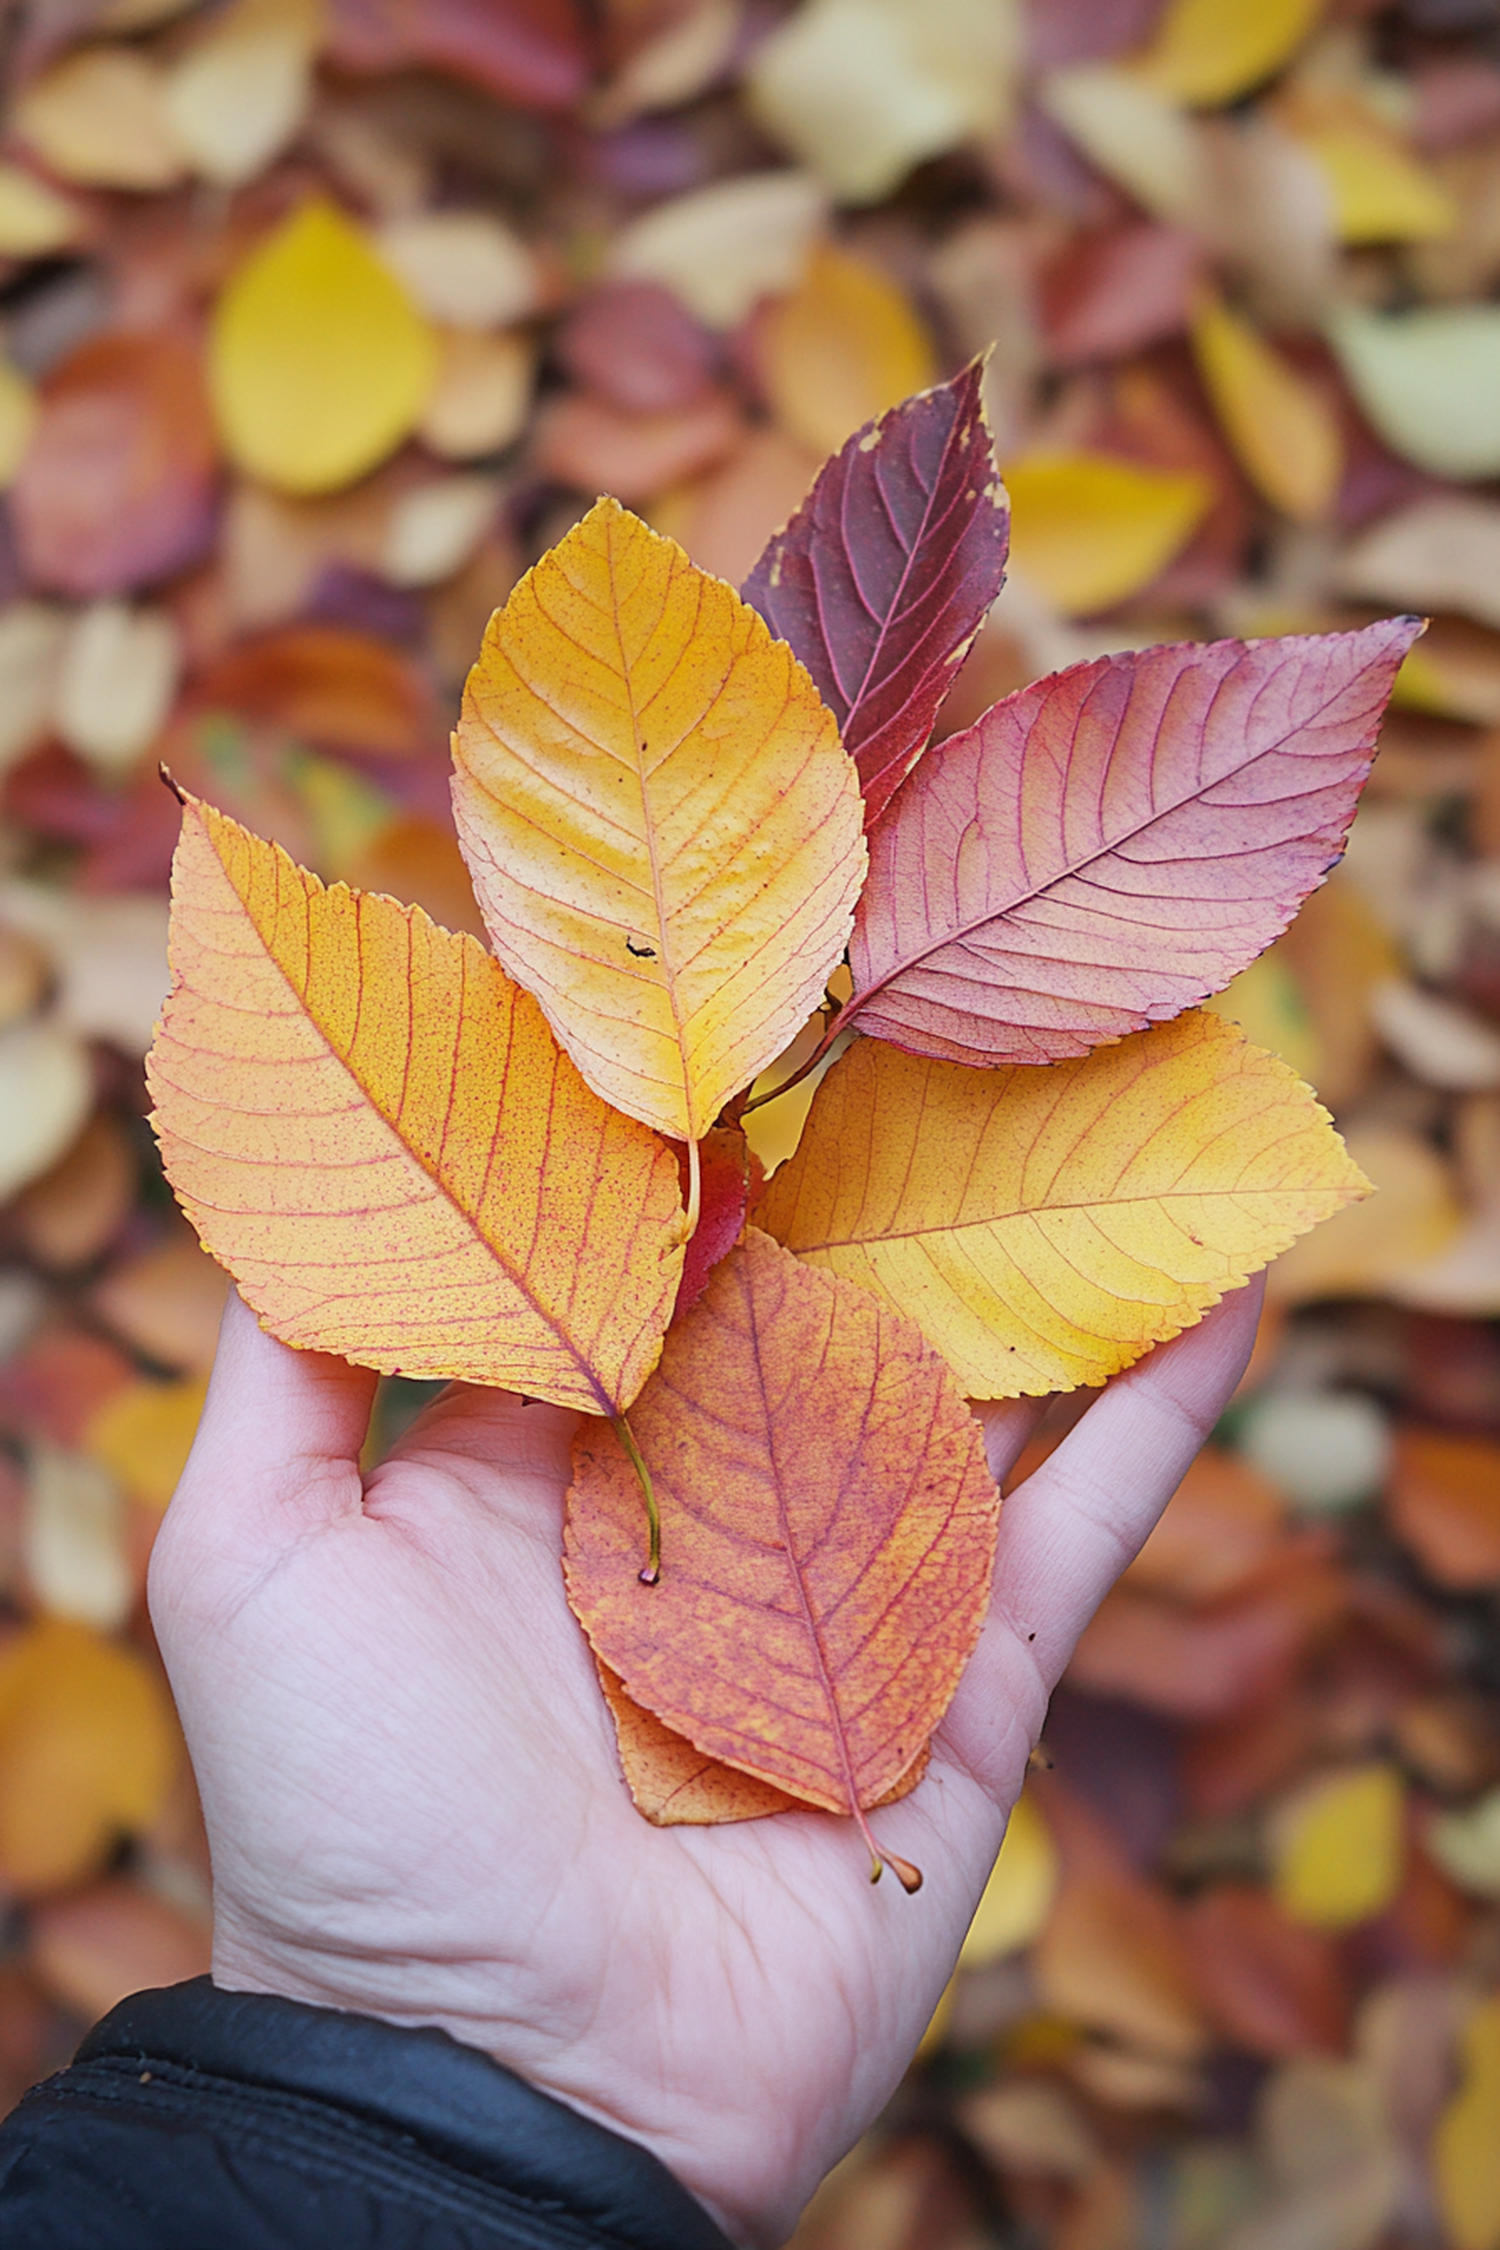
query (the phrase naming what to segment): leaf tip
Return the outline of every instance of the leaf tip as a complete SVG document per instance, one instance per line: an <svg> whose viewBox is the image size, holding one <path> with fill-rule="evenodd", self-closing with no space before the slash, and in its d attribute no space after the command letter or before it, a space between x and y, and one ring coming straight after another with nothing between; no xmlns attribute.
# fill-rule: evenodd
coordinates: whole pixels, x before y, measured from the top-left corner
<svg viewBox="0 0 1500 2250"><path fill-rule="evenodd" d="M164 760L158 764L159 778L181 806L186 809L189 802L188 794L174 777Z"/></svg>

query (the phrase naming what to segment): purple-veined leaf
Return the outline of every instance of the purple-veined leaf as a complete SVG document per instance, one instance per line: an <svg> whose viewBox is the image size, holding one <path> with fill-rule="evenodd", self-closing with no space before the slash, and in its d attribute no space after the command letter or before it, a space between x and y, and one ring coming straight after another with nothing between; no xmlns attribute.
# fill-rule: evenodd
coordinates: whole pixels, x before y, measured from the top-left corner
<svg viewBox="0 0 1500 2250"><path fill-rule="evenodd" d="M1009 536L1009 508L995 462L981 396L982 365L977 360L951 381L915 395L856 433L824 467L800 509L767 546L742 592L808 668L859 770L868 828L877 818L928 742L938 708L1002 583Z"/></svg>
<svg viewBox="0 0 1500 2250"><path fill-rule="evenodd" d="M1222 987L1279 933L1340 854L1398 665L1422 628L1416 618L1393 618L1351 633L1169 646L1082 663L1009 696L925 761L870 839L872 860L851 946L854 995L838 1021L920 1053L980 1066L1061 1060L1175 1015Z"/></svg>

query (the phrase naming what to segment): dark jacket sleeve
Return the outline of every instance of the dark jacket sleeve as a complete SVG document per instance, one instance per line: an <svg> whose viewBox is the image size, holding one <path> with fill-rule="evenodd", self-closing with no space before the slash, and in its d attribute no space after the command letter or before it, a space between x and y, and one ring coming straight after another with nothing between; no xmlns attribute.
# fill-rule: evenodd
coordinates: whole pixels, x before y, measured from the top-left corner
<svg viewBox="0 0 1500 2250"><path fill-rule="evenodd" d="M7 2250L729 2250L726 2238L651 2153L572 2111L440 2030L408 2030L275 1997L221 1992L203 1978L124 2001L88 2036L71 2066L31 2091L0 2128L0 2241Z"/></svg>

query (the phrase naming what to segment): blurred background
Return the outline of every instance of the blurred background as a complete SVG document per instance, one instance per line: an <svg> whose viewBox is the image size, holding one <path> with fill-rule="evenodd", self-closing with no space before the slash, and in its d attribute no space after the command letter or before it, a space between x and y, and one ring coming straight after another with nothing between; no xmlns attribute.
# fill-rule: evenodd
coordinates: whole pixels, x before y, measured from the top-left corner
<svg viewBox="0 0 1500 2250"><path fill-rule="evenodd" d="M0 2106L67 2058L86 2024L126 1992L207 1966L209 1889L201 1823L141 1597L147 1554L199 1412L224 1283L173 1210L146 1125L142 1060L164 985L165 883L177 819L157 762L325 875L387 890L478 930L447 812L447 730L489 611L602 489L738 583L820 462L866 418L986 349L994 441L1014 498L1014 572L942 715L949 732L1016 685L1086 655L1168 639L1319 630L1405 609L1435 618L1404 670L1346 863L1218 1005L1315 1083L1379 1190L1283 1259L1251 1375L1157 1532L1084 1638L950 1994L891 2113L823 2189L798 2250L1374 2250L1381 2244L1500 2250L1500 0L291 0L10 0L0 170ZM382 1388L375 1450L421 1403L400 1383ZM1062 1436L1088 1395L1055 1403L1018 1476Z"/></svg>

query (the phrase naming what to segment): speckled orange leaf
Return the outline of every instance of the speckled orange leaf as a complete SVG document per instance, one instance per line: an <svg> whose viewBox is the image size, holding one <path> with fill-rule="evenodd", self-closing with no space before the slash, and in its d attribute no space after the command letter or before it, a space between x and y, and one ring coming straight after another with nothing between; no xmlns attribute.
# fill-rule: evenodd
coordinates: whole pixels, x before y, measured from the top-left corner
<svg viewBox="0 0 1500 2250"><path fill-rule="evenodd" d="M553 1040L539 1011L472 939L444 932L420 910L319 880L227 817L188 797L174 869L172 988L148 1067L165 1167L184 1209L270 1331L298 1347L322 1349L388 1372L483 1381L600 1414L624 1407L655 1362L681 1274L681 1206L673 1152L591 1094Z"/></svg>
<svg viewBox="0 0 1500 2250"><path fill-rule="evenodd" d="M538 997L555 1031L592 1087L618 1108L678 1139L701 1139L722 1105L784 1047L815 1006L847 940L866 862L857 774L806 671L736 594L611 500L603 500L525 577L492 621L468 685L455 742L455 800L460 836L493 945L506 969Z"/></svg>
<svg viewBox="0 0 1500 2250"><path fill-rule="evenodd" d="M1194 1012L1077 1061L988 1072L907 1054L883 1041L857 1040L821 1083L796 1153L769 1182L756 1220L801 1257L867 1288L920 1323L971 1397L1024 1395L1102 1382L1154 1344L1179 1333L1303 1232L1368 1189L1314 1096L1286 1066L1211 1013Z"/></svg>
<svg viewBox="0 0 1500 2250"><path fill-rule="evenodd" d="M799 1809L802 1800L710 1757L631 1699L617 1675L601 1662L597 1668L614 1725L623 1772L638 1810L655 1825L719 1825ZM897 1801L915 1788L927 1770L930 1752L926 1748L880 1801L882 1805Z"/></svg>
<svg viewBox="0 0 1500 2250"><path fill-rule="evenodd" d="M564 1546L570 1599L600 1659L619 1674L627 1693L703 1753L817 1806L848 1814L868 1810L907 1775L947 1707L985 1616L999 1505L973 1419L943 1363L910 1321L858 1288L811 1270L754 1229L715 1269L696 1308L669 1333L660 1368L631 1411L634 1434L653 1475L662 1519L662 1576L655 1586L641 1584L642 1506L635 1477L613 1429L585 1424L576 1440Z"/></svg>

